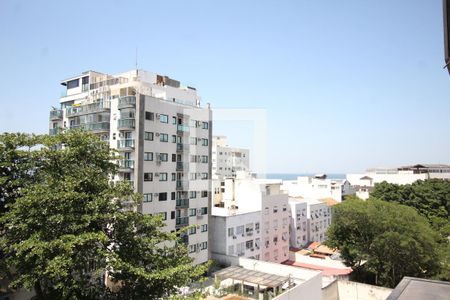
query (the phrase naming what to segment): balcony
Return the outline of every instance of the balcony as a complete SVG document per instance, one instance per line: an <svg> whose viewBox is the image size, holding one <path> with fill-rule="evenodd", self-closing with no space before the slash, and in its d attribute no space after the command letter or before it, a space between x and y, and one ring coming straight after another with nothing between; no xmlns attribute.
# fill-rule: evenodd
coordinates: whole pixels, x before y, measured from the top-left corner
<svg viewBox="0 0 450 300"><path fill-rule="evenodd" d="M187 217L177 217L176 220L176 225L177 227L188 226L189 224L189 217L185 216Z"/></svg>
<svg viewBox="0 0 450 300"><path fill-rule="evenodd" d="M189 185L188 183L190 182L187 181L177 180L176 183L176 189L179 190L187 190Z"/></svg>
<svg viewBox="0 0 450 300"><path fill-rule="evenodd" d="M179 209L184 208L188 208L189 206L189 199L176 199L176 208Z"/></svg>
<svg viewBox="0 0 450 300"><path fill-rule="evenodd" d="M119 167L119 171L124 172L130 172L133 168L134 170L134 160L127 159L123 159L118 161Z"/></svg>
<svg viewBox="0 0 450 300"><path fill-rule="evenodd" d="M191 145L187 144L177 143L177 152L186 151L190 150L189 149L189 146Z"/></svg>
<svg viewBox="0 0 450 300"><path fill-rule="evenodd" d="M135 119L133 118L130 118L126 119L119 119L118 122L118 130L134 130L135 126Z"/></svg>
<svg viewBox="0 0 450 300"><path fill-rule="evenodd" d="M179 125L181 124L177 125L177 133L182 133L189 132L189 127L185 125Z"/></svg>
<svg viewBox="0 0 450 300"><path fill-rule="evenodd" d="M80 128L87 131L100 132L109 132L110 127L110 123L108 122L99 122L97 123L85 123L73 125L70 126L70 129L73 129Z"/></svg>
<svg viewBox="0 0 450 300"><path fill-rule="evenodd" d="M50 129L49 130L49 135L55 135L62 132L62 129L60 128L52 128Z"/></svg>
<svg viewBox="0 0 450 300"><path fill-rule="evenodd" d="M123 140L118 140L117 143L117 148L120 150L132 150L134 148L135 140L133 139L125 139Z"/></svg>
<svg viewBox="0 0 450 300"><path fill-rule="evenodd" d="M189 168L189 163L179 162L177 162L176 165L176 171L187 171Z"/></svg>
<svg viewBox="0 0 450 300"><path fill-rule="evenodd" d="M63 115L63 114L62 110L52 110L50 111L50 115L49 119L52 120L58 120L62 119Z"/></svg>
<svg viewBox="0 0 450 300"><path fill-rule="evenodd" d="M136 96L127 96L119 98L118 105L118 109L129 108L134 108L136 104Z"/></svg>
<svg viewBox="0 0 450 300"><path fill-rule="evenodd" d="M72 117L87 114L101 112L105 112L110 110L110 101L101 101L97 102L84 105L74 106L70 107L66 109L66 114L68 117Z"/></svg>

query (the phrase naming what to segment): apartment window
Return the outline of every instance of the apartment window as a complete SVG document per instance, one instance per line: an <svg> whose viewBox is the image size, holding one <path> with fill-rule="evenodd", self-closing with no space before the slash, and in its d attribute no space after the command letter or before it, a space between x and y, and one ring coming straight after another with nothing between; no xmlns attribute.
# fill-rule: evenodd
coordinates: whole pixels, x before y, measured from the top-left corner
<svg viewBox="0 0 450 300"><path fill-rule="evenodd" d="M253 240L250 240L246 241L246 249L250 249L253 248Z"/></svg>
<svg viewBox="0 0 450 300"><path fill-rule="evenodd" d="M159 201L167 201L167 192L161 192L163 193L159 193Z"/></svg>
<svg viewBox="0 0 450 300"><path fill-rule="evenodd" d="M243 234L244 232L244 227L243 225L241 226L237 226L236 229L236 234L240 235L238 234Z"/></svg>
<svg viewBox="0 0 450 300"><path fill-rule="evenodd" d="M171 179L172 181L176 181L176 173L171 173Z"/></svg>
<svg viewBox="0 0 450 300"><path fill-rule="evenodd" d="M153 181L153 173L144 173L144 181Z"/></svg>
<svg viewBox="0 0 450 300"><path fill-rule="evenodd" d="M161 212L156 215L162 216L162 220L167 220L167 213L165 212Z"/></svg>
<svg viewBox="0 0 450 300"><path fill-rule="evenodd" d="M175 219L175 211L171 211L171 219Z"/></svg>
<svg viewBox="0 0 450 300"><path fill-rule="evenodd" d="M79 86L79 79L73 79L75 80L68 81L67 84L67 89L70 89L75 88Z"/></svg>
<svg viewBox="0 0 450 300"><path fill-rule="evenodd" d="M255 230L259 230L260 228L260 223L258 222L256 223L255 224Z"/></svg>
<svg viewBox="0 0 450 300"><path fill-rule="evenodd" d="M201 173L201 179L203 180L207 180L208 178L208 173Z"/></svg>
<svg viewBox="0 0 450 300"><path fill-rule="evenodd" d="M172 124L175 125L177 124L177 117L173 116L172 119Z"/></svg>
<svg viewBox="0 0 450 300"><path fill-rule="evenodd" d="M195 216L196 216L197 210L194 208L189 208L189 216L192 216L190 217Z"/></svg>
<svg viewBox="0 0 450 300"><path fill-rule="evenodd" d="M171 200L175 200L176 198L176 193L175 192L171 192Z"/></svg>
<svg viewBox="0 0 450 300"><path fill-rule="evenodd" d="M234 235L234 228L232 227L230 228L228 228L228 236L231 237Z"/></svg>
<svg viewBox="0 0 450 300"><path fill-rule="evenodd" d="M172 154L172 162L176 162L176 154Z"/></svg>
<svg viewBox="0 0 450 300"><path fill-rule="evenodd" d="M196 252L196 244L191 244L193 245L189 245L189 253L193 253Z"/></svg>
<svg viewBox="0 0 450 300"><path fill-rule="evenodd" d="M143 202L152 202L153 198L153 194L151 193L144 193L143 196Z"/></svg>
<svg viewBox="0 0 450 300"><path fill-rule="evenodd" d="M206 215L208 212L208 208L206 207L202 207L201 210L201 215Z"/></svg>
<svg viewBox="0 0 450 300"><path fill-rule="evenodd" d="M197 138L195 137L190 137L190 144L193 145L197 145Z"/></svg>
<svg viewBox="0 0 450 300"><path fill-rule="evenodd" d="M151 141L155 140L154 139L154 135L153 132L144 132L144 140Z"/></svg>
<svg viewBox="0 0 450 300"><path fill-rule="evenodd" d="M206 250L207 248L207 242L206 241L201 243L200 244L200 249L202 250Z"/></svg>
<svg viewBox="0 0 450 300"><path fill-rule="evenodd" d="M189 194L189 198L192 199L196 198L197 196L197 192L195 191L190 191Z"/></svg>
<svg viewBox="0 0 450 300"><path fill-rule="evenodd" d="M193 180L197 180L197 173L189 173L189 177L191 177L188 179Z"/></svg>
<svg viewBox="0 0 450 300"><path fill-rule="evenodd" d="M177 141L177 136L176 135L172 135L172 140L171 138L172 143L176 143Z"/></svg>
<svg viewBox="0 0 450 300"><path fill-rule="evenodd" d="M196 227L190 227L189 230L189 235L192 235L196 233Z"/></svg>
<svg viewBox="0 0 450 300"><path fill-rule="evenodd" d="M277 213L278 212L278 208L279 207L275 206L273 208L273 213Z"/></svg>
<svg viewBox="0 0 450 300"><path fill-rule="evenodd" d="M208 225L207 224L203 224L202 226L201 224L201 232L207 232L207 229Z"/></svg>
<svg viewBox="0 0 450 300"><path fill-rule="evenodd" d="M154 114L155 113L146 111L145 114L145 118L146 120L150 120L153 121L154 119Z"/></svg>
<svg viewBox="0 0 450 300"><path fill-rule="evenodd" d="M283 206L283 210L282 208L283 212L287 211L287 207L285 206Z"/></svg>
<svg viewBox="0 0 450 300"><path fill-rule="evenodd" d="M208 139L202 139L202 145L204 146L208 146Z"/></svg>
<svg viewBox="0 0 450 300"><path fill-rule="evenodd" d="M276 236L274 237L273 238L273 242L276 243L277 243L278 239L278 237Z"/></svg>
<svg viewBox="0 0 450 300"><path fill-rule="evenodd" d="M168 177L168 174L166 173L159 173L159 181L167 181Z"/></svg>
<svg viewBox="0 0 450 300"><path fill-rule="evenodd" d="M166 153L160 153L160 160L166 162L168 161L168 154Z"/></svg>
<svg viewBox="0 0 450 300"><path fill-rule="evenodd" d="M153 152L144 152L144 161L153 161Z"/></svg>
<svg viewBox="0 0 450 300"><path fill-rule="evenodd" d="M208 197L208 191L201 191L201 197Z"/></svg>
<svg viewBox="0 0 450 300"><path fill-rule="evenodd" d="M168 123L168 115L162 114L160 114L159 117L161 123Z"/></svg>
<svg viewBox="0 0 450 300"><path fill-rule="evenodd" d="M208 163L208 156L203 155L201 158L202 163Z"/></svg>
<svg viewBox="0 0 450 300"><path fill-rule="evenodd" d="M209 123L207 122L202 122L202 128L204 129L208 129L209 127Z"/></svg>
<svg viewBox="0 0 450 300"><path fill-rule="evenodd" d="M160 142L168 142L168 134L161 133L160 136Z"/></svg>

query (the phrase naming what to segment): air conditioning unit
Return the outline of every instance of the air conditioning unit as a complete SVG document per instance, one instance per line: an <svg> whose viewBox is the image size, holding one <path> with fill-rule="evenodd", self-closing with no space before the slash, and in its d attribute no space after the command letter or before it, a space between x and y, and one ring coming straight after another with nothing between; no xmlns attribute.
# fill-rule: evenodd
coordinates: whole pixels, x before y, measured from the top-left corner
<svg viewBox="0 0 450 300"><path fill-rule="evenodd" d="M159 197L159 193L154 193L154 197Z"/></svg>

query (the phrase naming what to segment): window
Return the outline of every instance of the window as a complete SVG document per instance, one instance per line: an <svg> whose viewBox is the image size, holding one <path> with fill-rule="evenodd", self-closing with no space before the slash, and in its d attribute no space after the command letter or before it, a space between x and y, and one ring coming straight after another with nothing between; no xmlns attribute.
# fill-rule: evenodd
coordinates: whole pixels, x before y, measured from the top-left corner
<svg viewBox="0 0 450 300"><path fill-rule="evenodd" d="M201 158L202 163L208 163L208 156L203 155Z"/></svg>
<svg viewBox="0 0 450 300"><path fill-rule="evenodd" d="M152 202L153 198L153 194L151 193L144 193L143 196L143 201L144 203L148 202Z"/></svg>
<svg viewBox="0 0 450 300"><path fill-rule="evenodd" d="M207 180L208 178L208 173L201 173L201 179L203 180Z"/></svg>
<svg viewBox="0 0 450 300"><path fill-rule="evenodd" d="M166 173L159 173L159 181L167 181L168 177L168 174Z"/></svg>
<svg viewBox="0 0 450 300"><path fill-rule="evenodd" d="M246 249L250 249L253 248L253 240L250 240L246 241Z"/></svg>
<svg viewBox="0 0 450 300"><path fill-rule="evenodd" d="M175 200L176 198L176 193L175 192L171 192L171 200Z"/></svg>
<svg viewBox="0 0 450 300"><path fill-rule="evenodd" d="M228 228L228 236L230 237L234 235L234 228L232 227L230 228Z"/></svg>
<svg viewBox="0 0 450 300"><path fill-rule="evenodd" d="M172 135L172 143L177 143L177 136L176 135Z"/></svg>
<svg viewBox="0 0 450 300"><path fill-rule="evenodd" d="M163 123L168 123L168 115L162 114L160 114L159 117L160 122Z"/></svg>
<svg viewBox="0 0 450 300"><path fill-rule="evenodd" d="M203 224L202 226L201 224L201 232L207 232L207 229L208 225L207 224Z"/></svg>
<svg viewBox="0 0 450 300"><path fill-rule="evenodd" d="M201 191L201 197L208 197L208 191Z"/></svg>
<svg viewBox="0 0 450 300"><path fill-rule="evenodd" d="M177 117L173 116L172 119L172 124L175 125L177 124Z"/></svg>
<svg viewBox="0 0 450 300"><path fill-rule="evenodd" d="M144 152L144 161L153 161L153 152Z"/></svg>
<svg viewBox="0 0 450 300"><path fill-rule="evenodd" d="M195 137L190 137L190 144L193 145L197 145L197 138Z"/></svg>
<svg viewBox="0 0 450 300"><path fill-rule="evenodd" d="M260 223L258 222L256 223L255 224L255 230L259 230L260 228Z"/></svg>
<svg viewBox="0 0 450 300"><path fill-rule="evenodd" d="M168 142L168 134L161 133L160 136L160 142Z"/></svg>
<svg viewBox="0 0 450 300"><path fill-rule="evenodd" d="M154 136L153 132L144 132L144 140L152 141L154 140Z"/></svg>
<svg viewBox="0 0 450 300"><path fill-rule="evenodd" d="M67 89L70 89L75 88L79 86L79 79L73 79L75 80L68 81L67 84Z"/></svg>
<svg viewBox="0 0 450 300"><path fill-rule="evenodd" d="M171 173L171 179L172 181L176 181L176 173Z"/></svg>
<svg viewBox="0 0 450 300"><path fill-rule="evenodd" d="M189 173L189 179L192 180L197 180L197 173Z"/></svg>
<svg viewBox="0 0 450 300"><path fill-rule="evenodd" d="M144 181L153 181L153 173L144 173Z"/></svg>
<svg viewBox="0 0 450 300"><path fill-rule="evenodd" d="M146 120L150 120L153 121L154 119L154 113L152 112L147 112L146 110L145 114L145 118Z"/></svg>
<svg viewBox="0 0 450 300"><path fill-rule="evenodd" d="M197 210L194 208L189 208L189 216L196 216L196 214Z"/></svg>
<svg viewBox="0 0 450 300"><path fill-rule="evenodd" d="M165 212L161 212L156 215L158 215L162 216L162 220L167 220L167 213Z"/></svg>
<svg viewBox="0 0 450 300"><path fill-rule="evenodd" d="M202 128L204 129L208 129L209 127L209 123L207 122L202 122Z"/></svg>
<svg viewBox="0 0 450 300"><path fill-rule="evenodd" d="M163 193L159 193L159 201L167 201L167 192L161 192Z"/></svg>
<svg viewBox="0 0 450 300"><path fill-rule="evenodd" d="M171 219L175 219L175 211L171 211Z"/></svg>
<svg viewBox="0 0 450 300"><path fill-rule="evenodd" d="M166 162L168 161L168 154L166 153L160 153L160 160Z"/></svg>
<svg viewBox="0 0 450 300"><path fill-rule="evenodd" d="M208 208L206 207L202 207L201 210L201 215L206 215L208 212Z"/></svg>
<svg viewBox="0 0 450 300"><path fill-rule="evenodd" d="M273 213L277 213L278 212L278 208L279 207L275 206L273 208Z"/></svg>
<svg viewBox="0 0 450 300"><path fill-rule="evenodd" d="M237 226L236 229L236 233L237 235L242 234L243 234L244 230L244 226L243 225L241 226Z"/></svg>
<svg viewBox="0 0 450 300"><path fill-rule="evenodd" d="M202 145L204 146L208 146L208 139L202 139Z"/></svg>
<svg viewBox="0 0 450 300"><path fill-rule="evenodd" d="M277 243L278 239L277 235L276 237L273 237L273 242L276 243Z"/></svg>
<svg viewBox="0 0 450 300"><path fill-rule="evenodd" d="M189 230L189 235L195 234L196 232L196 227L190 227Z"/></svg>
<svg viewBox="0 0 450 300"><path fill-rule="evenodd" d="M195 191L190 191L189 194L189 198L192 199L197 197L197 192Z"/></svg>
<svg viewBox="0 0 450 300"><path fill-rule="evenodd" d="M196 244L191 244L193 245L189 245L189 253L193 253L196 252Z"/></svg>
<svg viewBox="0 0 450 300"><path fill-rule="evenodd" d="M203 250L207 249L207 242L204 242L200 243L200 249Z"/></svg>
<svg viewBox="0 0 450 300"><path fill-rule="evenodd" d="M176 154L172 154L172 162L176 162Z"/></svg>

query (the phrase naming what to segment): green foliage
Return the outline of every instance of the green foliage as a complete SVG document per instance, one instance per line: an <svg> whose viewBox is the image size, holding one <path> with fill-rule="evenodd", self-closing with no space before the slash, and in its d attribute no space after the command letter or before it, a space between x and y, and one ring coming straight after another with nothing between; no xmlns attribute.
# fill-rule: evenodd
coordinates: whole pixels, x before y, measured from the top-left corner
<svg viewBox="0 0 450 300"><path fill-rule="evenodd" d="M201 277L207 266L192 266L185 245L179 241L175 233L164 232L162 221L158 218L123 209L123 201L132 202L135 208L141 197L134 193L130 185L123 183L113 184L109 178L117 169L113 161L115 157L106 144L95 135L79 131L70 131L56 136L1 135L0 140L0 155L2 166L1 181L11 183L2 195L8 205L0 217L4 229L0 235L0 248L3 254L2 270L6 273L13 269L11 287L23 287L36 290L36 299L136 299L165 297L176 292L176 287L184 286ZM104 274L108 274L109 288L104 285ZM9 157L17 157L12 163L7 161ZM28 150L36 145L34 151Z"/></svg>
<svg viewBox="0 0 450 300"><path fill-rule="evenodd" d="M369 272L375 274L375 284L391 287L395 287L404 276L428 278L434 277L441 271L440 254L438 242L439 237L428 224L427 220L418 214L413 208L372 198L366 201L353 198L334 206L333 221L327 233L328 238L327 245L338 248L345 262L359 273Z"/></svg>
<svg viewBox="0 0 450 300"><path fill-rule="evenodd" d="M415 208L420 214L428 219L433 228L439 232L443 238L447 238L450 234L450 181L439 179L432 179L423 181L417 181L411 184L404 185L400 185L384 182L376 184L371 196L390 202L394 202Z"/></svg>

